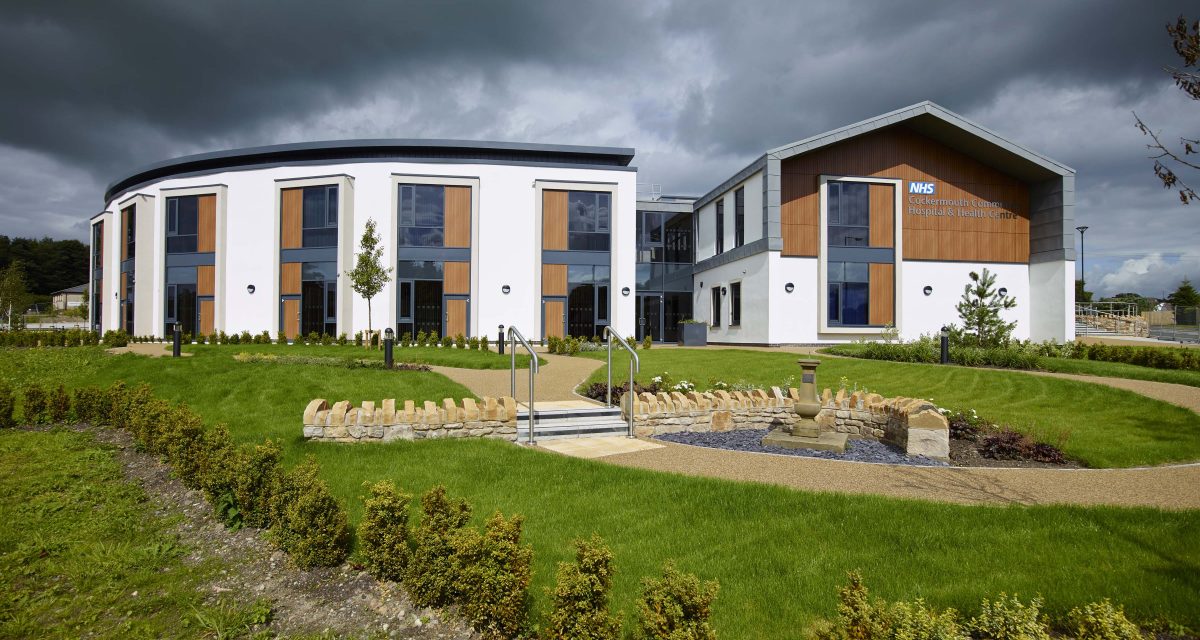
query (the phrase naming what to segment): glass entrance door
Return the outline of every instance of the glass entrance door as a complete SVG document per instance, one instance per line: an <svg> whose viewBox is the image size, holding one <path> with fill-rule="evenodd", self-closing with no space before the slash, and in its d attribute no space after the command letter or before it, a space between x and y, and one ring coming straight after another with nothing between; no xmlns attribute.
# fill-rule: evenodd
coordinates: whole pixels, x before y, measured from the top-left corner
<svg viewBox="0 0 1200 640"><path fill-rule="evenodd" d="M654 340L662 340L662 295L656 294L639 294L637 301L637 339L642 340L648 335Z"/></svg>

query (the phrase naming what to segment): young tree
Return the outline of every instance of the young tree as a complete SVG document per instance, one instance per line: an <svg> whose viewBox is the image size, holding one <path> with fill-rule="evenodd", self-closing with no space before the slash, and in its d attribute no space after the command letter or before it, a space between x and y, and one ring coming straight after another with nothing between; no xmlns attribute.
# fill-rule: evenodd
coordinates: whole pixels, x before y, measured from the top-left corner
<svg viewBox="0 0 1200 640"><path fill-rule="evenodd" d="M1166 189L1177 189L1180 200L1185 205L1200 199L1195 189L1182 179L1179 173L1184 171L1193 172L1200 171L1200 161L1189 160L1190 156L1200 153L1200 137L1179 137L1179 150L1171 149L1135 113L1135 126L1153 141L1146 147L1152 152L1150 158L1154 160L1153 171ZM1183 60L1183 68L1169 67L1163 68L1172 78L1178 88L1194 101L1200 101L1200 20L1193 21L1190 26L1184 17L1180 16L1174 24L1168 24L1166 28L1176 53Z"/></svg>
<svg viewBox="0 0 1200 640"><path fill-rule="evenodd" d="M964 293L956 308L962 321L966 335L976 346L987 347L1008 343L1016 322L1005 322L1001 317L1001 311L1015 308L1017 303L1015 298L999 292L995 287L996 276L986 268L980 273L972 271L969 275L971 282L964 287Z"/></svg>
<svg viewBox="0 0 1200 640"><path fill-rule="evenodd" d="M1084 281L1076 278L1075 283L1075 302L1091 302L1093 297L1093 292L1086 290Z"/></svg>
<svg viewBox="0 0 1200 640"><path fill-rule="evenodd" d="M1176 307L1189 307L1200 306L1200 295L1190 282L1190 280L1185 278L1174 292L1167 297L1167 301Z"/></svg>
<svg viewBox="0 0 1200 640"><path fill-rule="evenodd" d="M29 297L26 286L24 270L21 262L14 261L0 273L0 324L10 329L17 329L21 327L23 313Z"/></svg>
<svg viewBox="0 0 1200 640"><path fill-rule="evenodd" d="M391 269L382 266L382 256L383 250L380 246L381 239L376 230L376 222L372 219L368 219L364 232L361 238L355 268L347 273L350 280L352 289L366 300L368 304L368 332L372 331L371 318L371 306L372 300L390 280Z"/></svg>

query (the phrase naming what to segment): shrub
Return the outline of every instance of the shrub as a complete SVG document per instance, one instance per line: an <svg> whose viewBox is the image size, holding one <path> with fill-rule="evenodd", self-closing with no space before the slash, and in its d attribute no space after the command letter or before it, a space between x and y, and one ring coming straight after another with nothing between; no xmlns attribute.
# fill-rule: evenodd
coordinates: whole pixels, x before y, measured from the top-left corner
<svg viewBox="0 0 1200 640"><path fill-rule="evenodd" d="M207 339L205 334L201 333L196 336L196 343L200 345L205 345Z"/></svg>
<svg viewBox="0 0 1200 640"><path fill-rule="evenodd" d="M12 388L6 382L0 381L0 428L6 429L15 427L16 423L14 417L15 403L15 395Z"/></svg>
<svg viewBox="0 0 1200 640"><path fill-rule="evenodd" d="M271 524L271 501L272 493L279 483L279 477L282 473L280 462L282 453L279 445L268 439L261 444L243 450L243 454L238 457L239 466L236 473L234 495L244 525L257 528L268 528Z"/></svg>
<svg viewBox="0 0 1200 640"><path fill-rule="evenodd" d="M716 597L719 587L715 581L703 583L695 576L680 571L670 562L665 565L662 579L643 579L643 593L639 606L639 624L641 637L648 639L679 640L715 640L716 635L709 623L712 604Z"/></svg>
<svg viewBox="0 0 1200 640"><path fill-rule="evenodd" d="M95 425L102 424L105 420L107 412L107 405L102 391L95 387L81 387L73 391L76 420L80 422Z"/></svg>
<svg viewBox="0 0 1200 640"><path fill-rule="evenodd" d="M130 341L128 334L122 329L110 330L105 332L101 341L104 346L111 348L120 347L124 347L128 345Z"/></svg>
<svg viewBox="0 0 1200 640"><path fill-rule="evenodd" d="M454 346L459 349L465 349L467 345L466 337L462 334L457 334L454 338Z"/></svg>
<svg viewBox="0 0 1200 640"><path fill-rule="evenodd" d="M337 344L340 346L345 346L348 342L348 338L346 333L342 331L339 335L337 339Z"/></svg>
<svg viewBox="0 0 1200 640"><path fill-rule="evenodd" d="M200 488L204 490L210 502L216 504L224 496L232 502L237 484L237 470L242 467L241 458L242 452L233 443L228 427L224 424L218 424L204 432L201 441L201 453L198 466Z"/></svg>
<svg viewBox="0 0 1200 640"><path fill-rule="evenodd" d="M169 418L172 407L166 400L149 397L143 401L139 400L130 404L128 410L128 416L123 426L131 433L142 449L157 454L162 454L164 444L162 436L164 424Z"/></svg>
<svg viewBox="0 0 1200 640"><path fill-rule="evenodd" d="M1123 607L1113 605L1109 599L1072 609L1067 616L1069 629L1072 635L1079 640L1143 640L1144 637L1138 627L1126 618Z"/></svg>
<svg viewBox="0 0 1200 640"><path fill-rule="evenodd" d="M401 333L399 344L406 347L412 345L413 341L413 337L411 332L406 332Z"/></svg>
<svg viewBox="0 0 1200 640"><path fill-rule="evenodd" d="M612 586L613 562L612 553L595 534L590 541L575 539L576 563L559 563L557 572L555 589L546 591L552 597L552 607L543 636L548 640L616 640L620 633L620 621L609 612L609 594Z"/></svg>
<svg viewBox="0 0 1200 640"><path fill-rule="evenodd" d="M815 636L820 640L970 640L957 621L957 614L952 608L940 613L929 608L922 599L911 602L899 602L890 604L878 599L872 601L860 575L851 571L847 586L839 589L838 617L835 623L817 631Z"/></svg>
<svg viewBox="0 0 1200 640"><path fill-rule="evenodd" d="M487 334L480 336L479 343L479 348L484 351L489 351L489 339Z"/></svg>
<svg viewBox="0 0 1200 640"><path fill-rule="evenodd" d="M24 422L27 424L40 424L45 422L47 418L48 400L46 393L40 385L35 384L25 388L24 392L23 413Z"/></svg>
<svg viewBox="0 0 1200 640"><path fill-rule="evenodd" d="M306 344L313 345L319 344L321 337L317 332L313 331L307 335L306 340Z"/></svg>
<svg viewBox="0 0 1200 640"><path fill-rule="evenodd" d="M324 346L329 346L333 344L334 340L333 336L329 334L324 334L324 332L321 336L320 343Z"/></svg>
<svg viewBox="0 0 1200 640"><path fill-rule="evenodd" d="M287 344L287 337L285 331L278 331L276 335L276 342L279 344Z"/></svg>
<svg viewBox="0 0 1200 640"><path fill-rule="evenodd" d="M929 608L921 598L911 602L897 602L891 605L887 611L888 625L887 634L883 637L889 640L971 640L957 621L957 613L953 608L940 612Z"/></svg>
<svg viewBox="0 0 1200 640"><path fill-rule="evenodd" d="M204 429L202 420L199 415L183 403L174 407L169 414L163 430L163 452L173 468L175 476L186 486L193 489L201 489L201 466L205 454L204 445Z"/></svg>
<svg viewBox="0 0 1200 640"><path fill-rule="evenodd" d="M629 335L626 340L630 347L636 350L638 346L638 344L634 336Z"/></svg>
<svg viewBox="0 0 1200 640"><path fill-rule="evenodd" d="M281 548L290 554L294 562L300 567L333 566L343 561L348 553L350 541L350 531L346 512L333 496L324 481L319 478L319 467L315 459L311 456L291 470L278 476L278 481L270 500L272 530Z"/></svg>
<svg viewBox="0 0 1200 640"><path fill-rule="evenodd" d="M47 405L47 415L51 423L60 424L66 423L70 418L70 414L71 406L70 397L64 385L60 383L49 395Z"/></svg>
<svg viewBox="0 0 1200 640"><path fill-rule="evenodd" d="M1035 598L1027 605L1023 603L1015 596L1009 597L1002 592L995 601L983 600L980 609L980 613L970 621L968 626L976 638L983 640L1051 640L1044 621L1040 619L1040 612L1043 602L1041 598Z"/></svg>
<svg viewBox="0 0 1200 640"><path fill-rule="evenodd" d="M445 348L451 347L453 343L453 338L448 335L441 337L441 346Z"/></svg>
<svg viewBox="0 0 1200 640"><path fill-rule="evenodd" d="M380 579L398 581L402 580L410 555L408 544L408 527L410 495L400 493L391 481L381 481L374 484L364 483L368 488L370 495L364 499L363 516L357 530L359 545L365 559L364 563L371 574Z"/></svg>
<svg viewBox="0 0 1200 640"><path fill-rule="evenodd" d="M472 337L467 340L467 348L471 350L479 350L479 339L476 337Z"/></svg>
<svg viewBox="0 0 1200 640"><path fill-rule="evenodd" d="M428 335L423 329L417 333L416 340L416 344L420 347L424 347L428 345Z"/></svg>
<svg viewBox="0 0 1200 640"><path fill-rule="evenodd" d="M979 446L980 454L984 457L1000 460L1026 460L1054 464L1062 464L1066 462L1066 458L1061 449L1053 445L1035 442L1027 436L1002 426L997 432L984 436Z"/></svg>
<svg viewBox="0 0 1200 640"><path fill-rule="evenodd" d="M641 346L642 348L647 350L651 348L653 343L651 334L648 334L643 338Z"/></svg>
<svg viewBox="0 0 1200 640"><path fill-rule="evenodd" d="M471 509L464 499L452 500L447 497L445 487L438 485L422 496L422 519L414 534L415 547L406 572L404 582L414 602L420 606L441 606L453 602L455 578L454 561L454 548L451 538L469 522Z"/></svg>
<svg viewBox="0 0 1200 640"><path fill-rule="evenodd" d="M520 544L523 519L518 515L506 520L498 511L486 522L482 536L473 529L462 529L454 539L456 574L455 591L460 597L460 612L484 638L498 640L516 637L524 625L528 603L528 588L531 578L532 548Z"/></svg>

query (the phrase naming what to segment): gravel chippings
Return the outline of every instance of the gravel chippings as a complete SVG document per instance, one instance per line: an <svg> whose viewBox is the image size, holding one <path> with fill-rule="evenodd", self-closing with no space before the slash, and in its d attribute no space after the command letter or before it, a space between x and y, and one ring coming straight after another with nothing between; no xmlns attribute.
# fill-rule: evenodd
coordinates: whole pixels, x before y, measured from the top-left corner
<svg viewBox="0 0 1200 640"><path fill-rule="evenodd" d="M723 432L685 432L657 435L655 439L681 444L756 453L766 453L833 460L921 466L949 466L944 462L919 456L909 457L894 447L882 442L863 439L848 439L846 453L840 453L807 449L791 449L763 446L760 441L769 431L765 429L748 429Z"/></svg>

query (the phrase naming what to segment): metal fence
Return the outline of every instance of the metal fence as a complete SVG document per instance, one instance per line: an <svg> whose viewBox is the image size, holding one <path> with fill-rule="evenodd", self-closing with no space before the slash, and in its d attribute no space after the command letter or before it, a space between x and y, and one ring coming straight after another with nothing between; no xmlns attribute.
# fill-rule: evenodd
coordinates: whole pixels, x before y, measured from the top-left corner
<svg viewBox="0 0 1200 640"><path fill-rule="evenodd" d="M1136 303L1112 302L1088 302L1075 304L1076 336L1124 336L1147 337L1149 333L1149 322L1141 316Z"/></svg>
<svg viewBox="0 0 1200 640"><path fill-rule="evenodd" d="M1147 319L1149 336L1161 340L1191 343L1200 343L1200 307L1179 307L1169 311L1160 311L1143 314Z"/></svg>

